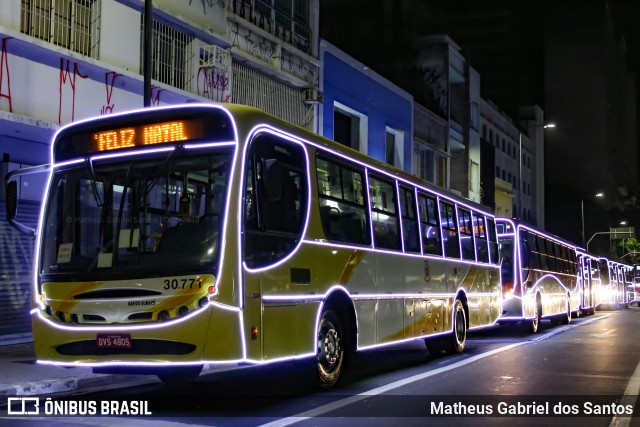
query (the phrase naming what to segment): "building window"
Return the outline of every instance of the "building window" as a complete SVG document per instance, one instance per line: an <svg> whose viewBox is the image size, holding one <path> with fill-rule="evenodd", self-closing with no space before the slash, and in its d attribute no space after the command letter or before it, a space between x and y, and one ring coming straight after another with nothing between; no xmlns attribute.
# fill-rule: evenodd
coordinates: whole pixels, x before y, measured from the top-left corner
<svg viewBox="0 0 640 427"><path fill-rule="evenodd" d="M366 154L368 150L367 141L367 116L364 115L350 108L336 102L334 106L334 135L333 139L337 142Z"/></svg>
<svg viewBox="0 0 640 427"><path fill-rule="evenodd" d="M21 32L92 58L99 58L100 30L100 0L21 0Z"/></svg>
<svg viewBox="0 0 640 427"><path fill-rule="evenodd" d="M500 176L500 168L498 167L496 167L496 174L495 176L499 178Z"/></svg>
<svg viewBox="0 0 640 427"><path fill-rule="evenodd" d="M230 5L233 13L256 25L306 53L311 53L310 7L308 0L233 0Z"/></svg>
<svg viewBox="0 0 640 427"><path fill-rule="evenodd" d="M388 127L386 128L385 145L385 162L398 168L403 169L404 161L404 134L401 132Z"/></svg>
<svg viewBox="0 0 640 427"><path fill-rule="evenodd" d="M192 55L190 49L193 37L185 32L173 26L154 18L152 25L153 26L152 37L152 67L151 78L179 89L188 90L187 86L190 82L188 77L190 73ZM144 69L144 16L141 14L141 35L140 39L141 47L140 67L141 73Z"/></svg>

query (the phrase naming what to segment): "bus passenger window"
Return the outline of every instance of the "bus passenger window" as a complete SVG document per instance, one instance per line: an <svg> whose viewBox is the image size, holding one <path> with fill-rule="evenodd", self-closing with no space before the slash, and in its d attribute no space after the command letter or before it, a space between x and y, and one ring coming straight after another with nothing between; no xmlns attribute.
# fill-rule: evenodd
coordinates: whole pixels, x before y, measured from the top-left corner
<svg viewBox="0 0 640 427"><path fill-rule="evenodd" d="M401 187L401 206L402 214L403 238L406 252L420 252L419 241L419 236L418 225L416 215L416 210L415 195L414 191Z"/></svg>
<svg viewBox="0 0 640 427"><path fill-rule="evenodd" d="M484 217L480 213L473 212L473 226L475 235L477 255L477 261L486 263L489 262L488 243L485 226Z"/></svg>
<svg viewBox="0 0 640 427"><path fill-rule="evenodd" d="M265 132L257 135L251 143L247 156L247 162L245 166L244 213L244 244L245 262L250 267L256 268L272 264L285 257L294 249L301 238L307 212L307 179L305 166L307 162L303 148L299 145Z"/></svg>
<svg viewBox="0 0 640 427"><path fill-rule="evenodd" d="M473 230L471 226L471 214L469 210L463 209L459 209L458 214L458 222L460 233L462 252L462 259L474 261L476 260L475 254L474 243Z"/></svg>
<svg viewBox="0 0 640 427"><path fill-rule="evenodd" d="M370 245L370 232L368 216L365 206L363 179L363 173L319 157L316 160L316 169L318 188L318 196L320 215L325 235L329 240L333 241L364 245Z"/></svg>
<svg viewBox="0 0 640 427"><path fill-rule="evenodd" d="M440 216L445 252L445 256L451 258L460 258L460 250L455 209L453 205L445 202L440 202Z"/></svg>
<svg viewBox="0 0 640 427"><path fill-rule="evenodd" d="M437 199L420 194L419 197L419 205L422 236L423 253L426 254L437 255L442 256L442 251L441 234L439 224L437 210L436 200Z"/></svg>
<svg viewBox="0 0 640 427"><path fill-rule="evenodd" d="M374 239L375 247L379 248L399 250L401 247L395 192L395 185L370 176L369 181L372 219L374 227Z"/></svg>

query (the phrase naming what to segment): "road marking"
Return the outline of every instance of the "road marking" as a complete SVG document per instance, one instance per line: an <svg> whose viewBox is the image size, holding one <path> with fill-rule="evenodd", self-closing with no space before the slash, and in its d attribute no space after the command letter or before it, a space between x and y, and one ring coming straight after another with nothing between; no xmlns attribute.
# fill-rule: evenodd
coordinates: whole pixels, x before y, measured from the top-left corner
<svg viewBox="0 0 640 427"><path fill-rule="evenodd" d="M614 332L616 331L616 329L612 329L605 332L598 334L591 334L589 335L597 338L601 338L606 337L610 335Z"/></svg>
<svg viewBox="0 0 640 427"><path fill-rule="evenodd" d="M604 319L612 314L606 314L608 315L595 317L577 324L572 324L559 328L557 328L550 332L530 340L512 344L502 347L459 361L448 366L435 369L431 371L419 374L378 387L313 409L285 418L264 424L258 427L285 427L338 409L366 399L372 396L379 395L394 389L458 368L505 351L513 349L520 346L544 340L564 331L588 324L595 321Z"/></svg>
<svg viewBox="0 0 640 427"><path fill-rule="evenodd" d="M630 405L635 408L637 397L640 392L640 364L639 362L628 383L623 396L620 402L620 405ZM610 427L628 427L632 419L632 416L614 416L610 424Z"/></svg>

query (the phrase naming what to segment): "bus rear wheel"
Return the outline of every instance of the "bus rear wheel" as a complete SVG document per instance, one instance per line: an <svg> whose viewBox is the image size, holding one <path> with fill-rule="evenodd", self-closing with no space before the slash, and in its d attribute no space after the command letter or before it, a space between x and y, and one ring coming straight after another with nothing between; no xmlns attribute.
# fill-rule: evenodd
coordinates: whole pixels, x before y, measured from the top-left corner
<svg viewBox="0 0 640 427"><path fill-rule="evenodd" d="M345 334L339 318L333 310L326 310L322 314L319 322L317 340L317 348L315 364L316 375L320 385L323 388L331 388L336 384L340 377L344 364L346 343L344 342Z"/></svg>
<svg viewBox="0 0 640 427"><path fill-rule="evenodd" d="M467 328L466 314L464 306L460 299L456 299L454 303L453 312L453 331L448 338L446 342L446 351L450 354L458 354L463 352L466 344Z"/></svg>
<svg viewBox="0 0 640 427"><path fill-rule="evenodd" d="M534 334L539 332L540 331L540 327L542 311L542 307L540 302L539 300L536 302L536 306L534 312L534 316L532 320L531 319L530 328L532 333Z"/></svg>
<svg viewBox="0 0 640 427"><path fill-rule="evenodd" d="M569 300L567 300L567 303L566 314L563 314L560 320L560 323L569 325L572 319L572 315L571 308Z"/></svg>

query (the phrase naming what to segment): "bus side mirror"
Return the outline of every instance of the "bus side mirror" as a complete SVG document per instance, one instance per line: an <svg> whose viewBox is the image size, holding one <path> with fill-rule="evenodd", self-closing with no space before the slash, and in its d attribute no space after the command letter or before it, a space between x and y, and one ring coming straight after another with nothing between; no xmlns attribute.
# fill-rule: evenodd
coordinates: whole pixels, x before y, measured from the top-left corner
<svg viewBox="0 0 640 427"><path fill-rule="evenodd" d="M11 180L6 185L6 216L8 221L14 220L17 214L17 180Z"/></svg>
<svg viewBox="0 0 640 427"><path fill-rule="evenodd" d="M50 171L50 166L46 164L45 165L33 166L15 170L5 176L6 194L6 217L9 224L21 233L31 236L35 236L36 230L15 220L17 215L18 203L18 177L24 175L48 172Z"/></svg>

